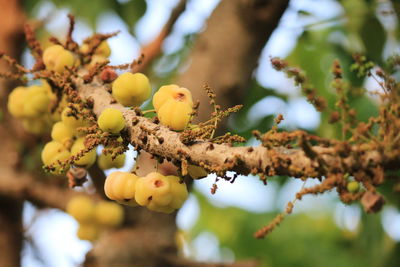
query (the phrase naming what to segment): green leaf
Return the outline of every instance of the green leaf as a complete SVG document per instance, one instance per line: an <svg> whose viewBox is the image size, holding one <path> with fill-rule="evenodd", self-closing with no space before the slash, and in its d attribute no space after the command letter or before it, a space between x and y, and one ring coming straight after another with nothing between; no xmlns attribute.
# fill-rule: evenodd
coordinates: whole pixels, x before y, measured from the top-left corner
<svg viewBox="0 0 400 267"><path fill-rule="evenodd" d="M379 21L374 14L370 14L363 23L359 33L365 47L366 51L366 55L374 61L381 64L382 62L382 55L385 43L386 43L386 33L383 27Z"/></svg>
<svg viewBox="0 0 400 267"><path fill-rule="evenodd" d="M121 18L128 26L131 32L134 26L137 22L146 12L147 8L147 4L145 0L131 0L129 1L121 4L116 1L114 2L118 3L116 6L116 10L115 10L117 13Z"/></svg>
<svg viewBox="0 0 400 267"><path fill-rule="evenodd" d="M200 216L195 226L190 232L192 239L204 231L212 232L219 240L220 247L228 247L234 252L236 260L255 259L259 261L262 266L295 266L299 267L314 266L334 267L341 266L347 267L382 266L388 256L397 252L389 244L394 242L384 238L383 230L378 215L364 215L367 223L361 226L361 231L350 232L339 228L334 222L329 210L312 214L302 213L291 214L268 236L262 240L258 240L253 237L254 232L271 221L277 212L270 212L262 214L253 213L234 207L219 208L212 205L203 195L195 193L200 205ZM365 251L372 252L366 255Z"/></svg>
<svg viewBox="0 0 400 267"><path fill-rule="evenodd" d="M90 3L84 3L80 0L53 0L53 3L58 7L65 7L71 9L71 13L75 16L79 17L79 18L84 20L93 28L95 28L97 24L97 18L105 12L113 10L113 2L108 0L102 0L90 1Z"/></svg>

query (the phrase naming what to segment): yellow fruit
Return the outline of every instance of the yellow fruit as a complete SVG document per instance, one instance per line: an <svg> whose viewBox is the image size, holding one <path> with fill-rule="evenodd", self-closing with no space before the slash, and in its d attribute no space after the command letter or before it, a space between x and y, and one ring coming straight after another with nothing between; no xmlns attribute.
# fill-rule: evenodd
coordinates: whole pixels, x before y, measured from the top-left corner
<svg viewBox="0 0 400 267"><path fill-rule="evenodd" d="M73 217L80 223L91 223L94 221L95 217L95 204L92 200L92 199L86 196L82 195L78 196L76 196L70 199L70 200L67 205L66 209L67 213L71 215Z"/></svg>
<svg viewBox="0 0 400 267"><path fill-rule="evenodd" d="M54 164L55 169L54 173L60 173L64 171L58 163L58 161L63 162L67 161L70 157L70 152L66 149L62 143L56 141L52 141L48 143L47 143L43 149L41 155L42 162L46 165L50 165ZM69 166L65 166L66 169Z"/></svg>
<svg viewBox="0 0 400 267"><path fill-rule="evenodd" d="M56 95L52 90L52 89L50 85L45 79L41 79L41 88L42 86L49 97L51 101L55 101L57 100L57 96Z"/></svg>
<svg viewBox="0 0 400 267"><path fill-rule="evenodd" d="M359 182L355 181L352 181L348 183L347 186L347 190L352 193L355 193L359 191L360 187L360 186Z"/></svg>
<svg viewBox="0 0 400 267"><path fill-rule="evenodd" d="M94 55L97 55L102 57L107 58L110 56L111 52L111 50L109 46L107 41L104 41L100 43L100 44L94 52ZM89 45L86 43L80 47L80 49L81 53L85 54L89 52Z"/></svg>
<svg viewBox="0 0 400 267"><path fill-rule="evenodd" d="M74 64L75 59L74 58L73 54L69 51L65 49L60 45L54 45L50 47L49 47L44 51L43 56L43 61L45 65L47 70L52 70L59 73L64 71L66 66L71 68Z"/></svg>
<svg viewBox="0 0 400 267"><path fill-rule="evenodd" d="M172 201L169 205L172 209L177 209L181 208L181 207L188 197L188 191L185 183L183 181L181 184L181 180L179 177L175 176L168 176L166 177L170 180L171 186Z"/></svg>
<svg viewBox="0 0 400 267"><path fill-rule="evenodd" d="M104 226L114 227L120 225L123 221L124 217L124 213L123 208L119 205L115 203L107 201L101 201L96 205L95 210L95 214L96 222Z"/></svg>
<svg viewBox="0 0 400 267"><path fill-rule="evenodd" d="M138 206L135 200L136 184L137 180L139 179L136 175L131 173L117 171L110 174L106 179L104 186L105 193L108 198L130 206Z"/></svg>
<svg viewBox="0 0 400 267"><path fill-rule="evenodd" d="M165 206L161 206L154 203L155 202L150 202L149 205L146 206L148 209L153 211L167 213L172 213L175 209L169 205Z"/></svg>
<svg viewBox="0 0 400 267"><path fill-rule="evenodd" d="M99 236L100 232L100 230L99 226L93 223L87 223L83 224L79 224L79 226L77 232L77 237L82 240L86 240L92 242L96 240Z"/></svg>
<svg viewBox="0 0 400 267"><path fill-rule="evenodd" d="M8 106L8 110L12 116L17 117L15 118L20 118L24 117L24 105L26 101L27 91L25 87L20 86L16 88L9 94L7 106Z"/></svg>
<svg viewBox="0 0 400 267"><path fill-rule="evenodd" d="M112 87L112 94L115 99L121 104L125 106L138 106L142 104L146 100L150 97L151 91L150 83L148 79L145 75L141 73L136 73L134 74L127 72L122 74L113 82Z"/></svg>
<svg viewBox="0 0 400 267"><path fill-rule="evenodd" d="M172 85L167 85L160 87L160 89L154 94L152 102L154 107L157 112L161 107L164 104L169 100L174 99L174 100L187 103L191 107L193 107L193 102L191 92L187 89L174 84L170 84Z"/></svg>
<svg viewBox="0 0 400 267"><path fill-rule="evenodd" d="M73 163L76 165L83 166L87 168L91 166L96 160L96 151L95 149L91 149L91 150L85 153L85 154ZM76 140L72 146L71 151L71 155L75 156L81 153L81 151L86 150L86 146L84 144L85 139L86 138L82 137Z"/></svg>
<svg viewBox="0 0 400 267"><path fill-rule="evenodd" d="M208 175L207 171L203 168L199 166L193 165L188 165L187 172L188 170L188 174L192 177L190 178L196 179L203 178L207 176Z"/></svg>
<svg viewBox="0 0 400 267"><path fill-rule="evenodd" d="M89 68L93 68L97 63L103 63L107 61L108 61L108 59L102 56L98 55L93 55L89 64L88 65Z"/></svg>
<svg viewBox="0 0 400 267"><path fill-rule="evenodd" d="M142 206L146 206L152 203L157 206L166 206L170 203L172 199L171 191L171 185L169 179L157 172L152 172L146 176L138 179L136 183L136 188L135 199L138 204Z"/></svg>
<svg viewBox="0 0 400 267"><path fill-rule="evenodd" d="M63 95L60 102L59 103L56 109L52 114L51 112L51 117L54 122L60 121L62 120L61 115L65 108L67 107L68 103L68 102L65 95ZM70 127L69 125L68 127Z"/></svg>
<svg viewBox="0 0 400 267"><path fill-rule="evenodd" d="M98 159L98 164L101 169L105 170L113 168L121 168L124 166L125 162L125 154L118 155L113 161L112 156L111 154L104 155L106 154L101 154Z"/></svg>
<svg viewBox="0 0 400 267"><path fill-rule="evenodd" d="M34 119L23 119L22 121L22 125L24 129L28 132L32 134L39 135L45 133L49 130L49 121L45 118L38 118Z"/></svg>
<svg viewBox="0 0 400 267"><path fill-rule="evenodd" d="M45 87L35 85L27 88L26 103L25 101L24 109L24 113L25 117L34 118L38 117L44 113L48 111L48 107L50 102L50 98L47 91Z"/></svg>
<svg viewBox="0 0 400 267"><path fill-rule="evenodd" d="M161 107L157 113L159 119L162 124L167 126L176 131L180 131L185 129L190 120L192 109L192 107L187 103L171 99L164 103Z"/></svg>
<svg viewBox="0 0 400 267"><path fill-rule="evenodd" d="M111 50L107 41L103 41L103 43L102 41L96 50L95 49L95 54L101 56L106 57L106 58L110 56L111 52Z"/></svg>
<svg viewBox="0 0 400 267"><path fill-rule="evenodd" d="M65 145L66 142L70 142L72 139L74 134L71 128L66 126L62 121L58 121L60 122L55 123L52 128L51 135L52 139L61 143Z"/></svg>
<svg viewBox="0 0 400 267"><path fill-rule="evenodd" d="M121 111L117 109L113 108L107 108L102 111L97 121L100 129L105 132L118 133L125 127L125 120Z"/></svg>
<svg viewBox="0 0 400 267"><path fill-rule="evenodd" d="M78 118L77 118L71 114L71 108L67 107L62 111L61 115L61 119L64 124L74 130L79 127L82 127L87 126L88 123L81 117L79 115Z"/></svg>

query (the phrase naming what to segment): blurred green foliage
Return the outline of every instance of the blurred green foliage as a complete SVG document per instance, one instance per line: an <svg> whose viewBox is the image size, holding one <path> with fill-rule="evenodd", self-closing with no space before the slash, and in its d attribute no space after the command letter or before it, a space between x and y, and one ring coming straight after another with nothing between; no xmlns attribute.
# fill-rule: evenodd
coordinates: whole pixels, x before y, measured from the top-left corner
<svg viewBox="0 0 400 267"><path fill-rule="evenodd" d="M80 0L52 0L51 2L58 8L68 8L72 14L88 23L93 28L95 28L97 24L98 18L106 12L113 11L126 23L132 33L133 33L133 29L137 21L145 14L147 7L147 2L144 0L130 0L126 1L110 0L96 0L84 3ZM44 1L31 0L23 1L24 6L29 15L33 15Z"/></svg>
<svg viewBox="0 0 400 267"><path fill-rule="evenodd" d="M300 213L291 215L285 219L281 226L266 238L262 240L253 239L254 232L260 228L262 224L266 224L275 216L276 212L261 214L252 213L236 207L218 208L209 203L203 195L197 193L196 196L200 204L201 210L197 223L189 233L189 237L193 238L205 231L210 231L217 236L221 247L228 247L233 250L237 259L245 259L252 258L261 262L263 266L321 266L334 267L341 266L345 267L370 266L396 266L391 264L394 259L394 254L398 249L394 241L385 235L382 228L379 215L364 215L360 224L354 232L341 229L335 224L332 214L328 209L325 213L311 214Z"/></svg>

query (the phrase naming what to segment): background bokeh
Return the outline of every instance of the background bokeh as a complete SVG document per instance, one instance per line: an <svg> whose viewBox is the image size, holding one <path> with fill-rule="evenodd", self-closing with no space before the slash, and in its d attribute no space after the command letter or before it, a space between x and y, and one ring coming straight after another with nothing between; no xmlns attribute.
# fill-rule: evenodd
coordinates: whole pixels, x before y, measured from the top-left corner
<svg viewBox="0 0 400 267"><path fill-rule="evenodd" d="M285 177L274 177L268 180L268 185L264 186L257 176L240 177L232 184L223 180L218 183L219 189L215 195L210 195L210 189L215 180L212 174L206 179L196 181L190 197L178 214L177 223L181 230L178 236L182 254L187 257L201 261L230 262L240 259L256 258L265 266L400 266L400 214L398 206L390 198L382 213L367 216L358 204L347 206L339 202L335 191L316 197L308 196L296 204L293 214L286 219L278 229L264 240L253 239L254 231L266 224L292 200L299 189L304 186L303 182ZM339 58L345 70L345 77L356 87L364 87L370 91L379 90L377 83L371 79L362 80L348 70L352 60L351 55L356 52L364 53L377 64L384 64L385 59L399 51L399 30L396 12L400 7L398 1L346 0L292 0L274 33L264 48L251 84L248 88L243 110L231 117L228 124L231 130L249 139L248 144L258 145L251 135L253 129L264 131L270 128L276 115L282 113L285 119L279 126L286 129L304 129L325 137L339 138L339 129L329 124L327 116L319 114L307 101L288 78L272 69L269 59L276 56L287 58L290 63L302 67L321 95L327 98L330 105L335 103L335 92L328 86L331 80L330 68L334 59ZM139 56L141 46L153 40L158 35L178 0L95 0L91 1L69 0L55 0L37 1L24 1L26 11L32 20L44 20L45 24L39 34L44 42L52 34L62 39L67 29L67 13L76 14L77 22L74 38L80 42L94 32L113 32L119 30L120 34L109 41L112 51L110 59L113 65L130 62ZM82 262L91 245L88 241L80 241L75 235L78 224L69 216L57 210L38 210L27 202L24 208L24 223L27 239L23 254L23 266L75 266ZM206 26L205 22L219 1L215 0L190 0L186 10L179 18L164 43L162 53L152 66L149 74L154 91L162 84L173 81L175 75L184 70L193 43ZM371 96L361 96L350 100L352 106L358 110L359 119L364 120L377 112L377 99ZM34 63L27 49L23 56L24 65L30 66ZM133 164L132 160L126 163L125 170L129 170ZM318 181L307 181L306 186L313 186ZM132 158L135 153L132 149L128 158Z"/></svg>

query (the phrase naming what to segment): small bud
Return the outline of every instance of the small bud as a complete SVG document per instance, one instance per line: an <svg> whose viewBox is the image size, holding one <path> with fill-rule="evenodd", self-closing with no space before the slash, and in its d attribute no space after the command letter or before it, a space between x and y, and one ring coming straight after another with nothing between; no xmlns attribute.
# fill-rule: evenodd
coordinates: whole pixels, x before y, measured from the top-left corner
<svg viewBox="0 0 400 267"><path fill-rule="evenodd" d="M114 81L118 76L116 72L112 69L110 68L106 68L101 72L100 76L101 80L105 83L110 83Z"/></svg>

